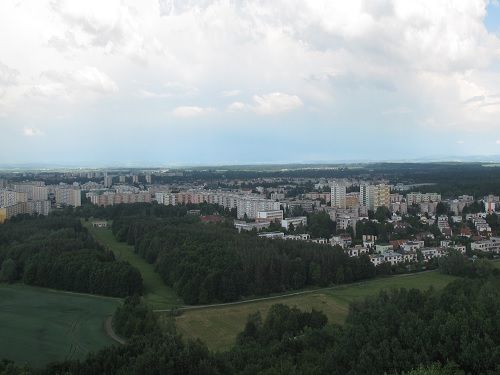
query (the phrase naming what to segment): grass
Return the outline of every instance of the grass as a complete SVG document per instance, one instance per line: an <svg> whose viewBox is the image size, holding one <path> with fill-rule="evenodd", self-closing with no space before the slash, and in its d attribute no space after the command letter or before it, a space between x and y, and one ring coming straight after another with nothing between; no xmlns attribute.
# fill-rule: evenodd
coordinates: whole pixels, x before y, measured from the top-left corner
<svg viewBox="0 0 500 375"><path fill-rule="evenodd" d="M167 309L179 306L183 304L182 300L178 297L174 291L164 283L159 274L154 271L154 266L148 263L141 257L135 253L133 247L125 243L118 242L115 238L110 229L104 228L93 228L90 222L84 222L84 224L97 241L114 253L116 258L122 260L127 261L139 270L142 276L144 285L144 300L154 309Z"/></svg>
<svg viewBox="0 0 500 375"><path fill-rule="evenodd" d="M437 289L442 288L455 278L447 275L441 274L436 271L376 279L360 283L300 295L222 307L209 307L201 309L184 311L182 315L176 318L176 326L180 333L189 338L199 338L206 343L213 350L226 350L233 345L237 334L243 329L249 314L259 311L264 316L273 304L282 303L305 310L315 309L323 311L327 316L330 322L342 324L348 314L349 303L355 300L376 294L383 289L400 288L413 288L426 289L432 286Z"/></svg>
<svg viewBox="0 0 500 375"><path fill-rule="evenodd" d="M90 351L95 351L103 347L115 343L106 334L104 327L105 318L113 313L119 303L119 299L70 293L16 284L12 285L0 284L0 358L6 358L21 364L26 363L36 367L42 366L49 362L59 360L82 358Z"/></svg>

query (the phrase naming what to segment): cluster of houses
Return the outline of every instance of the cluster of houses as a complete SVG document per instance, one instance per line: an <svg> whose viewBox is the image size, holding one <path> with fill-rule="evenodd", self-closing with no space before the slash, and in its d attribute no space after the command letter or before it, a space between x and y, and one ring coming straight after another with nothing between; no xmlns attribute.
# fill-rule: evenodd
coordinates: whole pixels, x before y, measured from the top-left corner
<svg viewBox="0 0 500 375"><path fill-rule="evenodd" d="M349 256L354 257L366 254L370 257L371 262L376 266L387 262L393 265L420 261L424 262L446 255L451 248L462 253L466 252L466 246L453 243L450 239L453 235L448 216L435 216L419 215L421 220L431 225L435 224L446 239L440 242L440 246L426 248L424 239L429 238L434 239L434 235L430 233L420 233L415 240L399 240L384 244L377 243L377 237L373 235L362 235L363 245L354 245L350 234L346 233L335 235L330 238L313 238L308 234L287 234L282 231L261 231L270 227L272 222L279 223L282 228L289 232L294 229L307 226L307 216L283 218L283 212L279 210L274 211L258 212L256 222L239 221L235 219L234 226L240 231L257 231L260 238L300 241L306 241L315 243L341 247ZM491 237L491 229L486 220L486 213L466 214L464 219L473 224L479 236L475 238L471 236L471 229L464 225L458 235L465 237L472 237L474 241L471 246L471 250L500 254L500 237ZM393 224L395 228L399 225L408 225L399 218L393 216ZM458 217L451 222L463 222L463 217ZM337 216L337 229L339 222L341 218Z"/></svg>
<svg viewBox="0 0 500 375"><path fill-rule="evenodd" d="M282 232L264 232L257 235L262 238L288 240L297 240L342 247L347 255L354 257L365 254L369 256L372 263L376 266L385 263L390 263L392 266L400 263L408 263L420 261L427 262L432 259L441 257L447 254L450 248L465 254L466 247L447 240L441 241L439 247L425 247L423 240L404 240L392 241L388 244L376 244L377 236L371 235L363 235L363 245L352 245L351 235L343 234L335 236L329 239L321 238L311 239L310 234L285 234ZM491 239L473 244L473 250L500 253L500 238L491 238Z"/></svg>

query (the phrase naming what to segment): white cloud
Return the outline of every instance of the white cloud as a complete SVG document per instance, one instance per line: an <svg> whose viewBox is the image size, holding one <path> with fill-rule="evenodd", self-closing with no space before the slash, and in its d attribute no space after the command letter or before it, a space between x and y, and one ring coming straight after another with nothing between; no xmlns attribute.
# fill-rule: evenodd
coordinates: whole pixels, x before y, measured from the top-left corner
<svg viewBox="0 0 500 375"><path fill-rule="evenodd" d="M138 93L139 97L146 99L152 99L165 98L169 97L167 94L159 92L156 92L144 89L140 89Z"/></svg>
<svg viewBox="0 0 500 375"><path fill-rule="evenodd" d="M245 111L250 109L252 108L248 105L242 102L233 102L227 107L227 111L230 112L238 112Z"/></svg>
<svg viewBox="0 0 500 375"><path fill-rule="evenodd" d="M221 95L224 97L232 97L237 96L242 92L239 90L224 90L226 91L222 91Z"/></svg>
<svg viewBox="0 0 500 375"><path fill-rule="evenodd" d="M497 139L495 143L498 145L500 145L500 139Z"/></svg>
<svg viewBox="0 0 500 375"><path fill-rule="evenodd" d="M24 128L23 133L25 136L29 137L33 137L42 135L43 133L39 130L35 128Z"/></svg>
<svg viewBox="0 0 500 375"><path fill-rule="evenodd" d="M198 117L201 116L214 112L214 109L210 107L187 106L180 106L175 108L172 112L172 113L175 117L184 118Z"/></svg>
<svg viewBox="0 0 500 375"><path fill-rule="evenodd" d="M106 100L98 109L109 129L122 131L124 126L117 107L130 111L130 122L161 123L165 109L192 102L201 106L180 106L171 112L177 117L192 117L206 115L218 109L232 113L221 121L232 121L238 116L290 113L305 107L327 136L344 132L363 132L376 127L381 137L391 128L399 127L416 132L456 131L455 138L465 140L471 131L485 137L498 128L500 109L500 38L484 26L487 0L353 1L307 0L302 1L144 0L139 5L133 0L84 1L56 0L47 1L26 0L16 2L0 1L0 112L8 114L19 135L25 126L49 124L63 109L79 123L88 123L100 100ZM269 127L283 120L277 116L268 120ZM62 107L60 99L71 105Z"/></svg>
<svg viewBox="0 0 500 375"><path fill-rule="evenodd" d="M297 109L303 106L303 102L298 96L294 95L290 95L278 92L271 93L262 95L254 95L253 99L255 103L254 107L254 111L258 114L263 115L268 115L280 113L287 112Z"/></svg>
<svg viewBox="0 0 500 375"><path fill-rule="evenodd" d="M78 70L73 73L73 81L77 86L100 93L104 94L113 93L118 91L118 86L109 76L102 72L98 69L94 67L85 67Z"/></svg>
<svg viewBox="0 0 500 375"><path fill-rule="evenodd" d="M298 96L286 94L278 92L274 92L266 94L253 96L253 102L250 104L239 101L235 101L228 106L226 110L228 112L246 112L251 111L260 115L271 115L293 111L303 106L303 102Z"/></svg>
<svg viewBox="0 0 500 375"><path fill-rule="evenodd" d="M456 143L459 144L465 144L465 141L461 140L457 140Z"/></svg>
<svg viewBox="0 0 500 375"><path fill-rule="evenodd" d="M14 69L11 68L0 62L0 86L7 86L15 84L19 73Z"/></svg>
<svg viewBox="0 0 500 375"><path fill-rule="evenodd" d="M164 98L187 97L192 97L198 95L200 89L181 82L167 82L158 91L154 91L146 89L139 89L139 96L146 99L151 98Z"/></svg>
<svg viewBox="0 0 500 375"><path fill-rule="evenodd" d="M92 94L104 95L111 94L118 92L118 86L109 76L94 67L84 67L71 72L49 70L42 72L38 83L32 86L29 95L43 97L52 98L75 99L81 95Z"/></svg>

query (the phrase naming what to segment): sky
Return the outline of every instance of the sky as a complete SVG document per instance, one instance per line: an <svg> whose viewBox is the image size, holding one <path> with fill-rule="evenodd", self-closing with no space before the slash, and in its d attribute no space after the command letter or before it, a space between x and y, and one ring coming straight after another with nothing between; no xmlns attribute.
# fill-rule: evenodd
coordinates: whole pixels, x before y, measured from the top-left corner
<svg viewBox="0 0 500 375"><path fill-rule="evenodd" d="M0 3L0 164L49 163L64 165L178 165L401 160L435 157L464 157L468 155L500 155L500 5L498 1L476 0L451 1L331 0L213 0L108 0L104 1L34 0L6 0Z"/></svg>

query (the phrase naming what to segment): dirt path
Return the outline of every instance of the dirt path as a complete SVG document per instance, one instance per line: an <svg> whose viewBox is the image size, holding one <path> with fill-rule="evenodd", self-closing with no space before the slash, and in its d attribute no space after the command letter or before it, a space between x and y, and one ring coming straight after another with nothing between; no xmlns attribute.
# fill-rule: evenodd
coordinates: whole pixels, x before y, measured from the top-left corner
<svg viewBox="0 0 500 375"><path fill-rule="evenodd" d="M243 300L239 301L215 304L203 305L185 306L174 309L159 309L152 311L160 313L163 312L180 311L195 310L200 309L221 307L245 304L269 300L291 297L306 294L311 294L325 291L345 288L345 287L365 285L371 281L378 279L379 278L373 278L366 281L354 283L344 284L329 287L306 290L265 297ZM424 271L397 275L388 276L391 278L396 278L412 276L413 275L431 272L436 272L436 270L428 270Z"/></svg>
<svg viewBox="0 0 500 375"><path fill-rule="evenodd" d="M105 330L107 335L115 341L123 345L124 344L126 344L126 341L117 335L114 330L112 324L112 315L111 315L107 317L105 323Z"/></svg>

